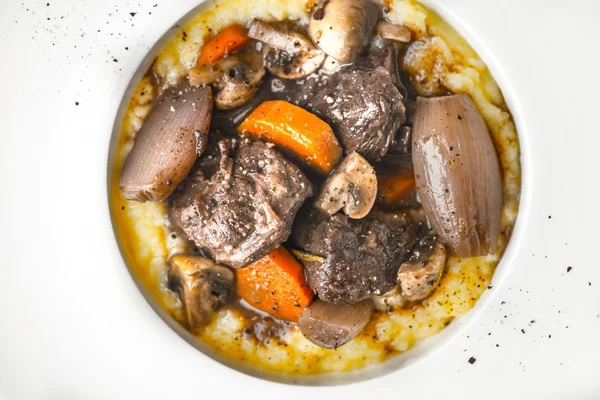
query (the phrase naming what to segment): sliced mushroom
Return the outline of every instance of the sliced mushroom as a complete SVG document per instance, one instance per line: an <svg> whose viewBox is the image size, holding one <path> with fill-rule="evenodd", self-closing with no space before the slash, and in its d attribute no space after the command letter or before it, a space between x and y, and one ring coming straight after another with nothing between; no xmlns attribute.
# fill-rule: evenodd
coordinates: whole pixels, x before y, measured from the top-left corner
<svg viewBox="0 0 600 400"><path fill-rule="evenodd" d="M349 217L355 219L359 219L365 217L369 212L373 206L377 195L377 179L375 170L366 159L356 152L353 152L345 158L326 180L322 187L321 192L313 205L327 214L332 215L343 208L345 214Z"/></svg>
<svg viewBox="0 0 600 400"><path fill-rule="evenodd" d="M385 39L391 40L403 43L410 43L412 39L412 31L407 27L403 25L398 25L390 23L386 21L382 21L378 23L376 30L377 35Z"/></svg>
<svg viewBox="0 0 600 400"><path fill-rule="evenodd" d="M265 44L262 51L263 57L263 64L272 74L280 78L287 79L295 79L307 76L317 70L323 63L326 57L325 53L314 46L310 40L305 36L296 32L289 32L276 29L271 25L262 21L255 20L250 27L248 35L253 38L262 42Z"/></svg>
<svg viewBox="0 0 600 400"><path fill-rule="evenodd" d="M175 255L170 258L168 269L168 285L170 289L178 294L185 312L187 327L193 333L197 333L198 329L210 322L212 313L220 306L225 304L232 298L234 276L233 272L226 267L216 264L212 260L203 257L183 255Z"/></svg>
<svg viewBox="0 0 600 400"><path fill-rule="evenodd" d="M420 241L414 249L410 259L401 265L398 274L402 296L405 300L412 301L422 300L432 294L440 280L444 269L447 257L447 249L443 242L435 236L427 236Z"/></svg>
<svg viewBox="0 0 600 400"><path fill-rule="evenodd" d="M370 320L373 312L373 306L369 300L365 300L358 303L350 304L335 304L327 303L321 300L317 300L304 310L299 320L299 327L302 334L313 343L321 347L328 349L336 349L345 344L357 336L364 328Z"/></svg>
<svg viewBox="0 0 600 400"><path fill-rule="evenodd" d="M169 196L189 172L199 155L203 152L206 145L211 118L213 101L210 87L193 88L185 84L166 91L157 103L137 134L135 143L125 162L121 175L119 185L126 199L140 201L163 201Z"/></svg>
<svg viewBox="0 0 600 400"><path fill-rule="evenodd" d="M217 109L225 110L234 108L240 106L252 98L259 88L265 73L260 53L255 52L248 52L227 57L213 63L192 68L189 73L189 77L190 85L194 86L207 85L212 85L216 88L215 105Z"/></svg>
<svg viewBox="0 0 600 400"><path fill-rule="evenodd" d="M318 0L310 20L308 31L313 42L326 53L341 62L346 63L354 61L368 43L375 27L379 14L379 5L370 0Z"/></svg>

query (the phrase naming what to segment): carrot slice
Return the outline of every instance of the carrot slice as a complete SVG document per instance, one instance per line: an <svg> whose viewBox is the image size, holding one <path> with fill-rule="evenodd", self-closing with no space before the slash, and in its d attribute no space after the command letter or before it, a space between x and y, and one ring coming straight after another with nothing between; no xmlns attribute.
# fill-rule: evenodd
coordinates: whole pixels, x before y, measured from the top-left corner
<svg viewBox="0 0 600 400"><path fill-rule="evenodd" d="M401 169L394 173L388 173L377 176L378 184L378 195L384 204L392 205L395 204L408 194L415 189L415 180L414 171L410 169Z"/></svg>
<svg viewBox="0 0 600 400"><path fill-rule="evenodd" d="M220 32L207 43L202 48L198 57L196 65L202 65L209 64L218 60L238 49L244 46L251 40L242 26L238 25L231 25Z"/></svg>
<svg viewBox="0 0 600 400"><path fill-rule="evenodd" d="M254 307L282 320L297 322L302 312L312 302L313 294L305 281L303 267L284 247L279 247L257 262L251 264L246 267L235 270L238 296Z"/></svg>
<svg viewBox="0 0 600 400"><path fill-rule="evenodd" d="M322 173L328 174L339 161L342 155L342 150L330 126L313 114L301 108L287 102L279 100L264 102L254 110L238 128L240 133L249 135L256 139L260 138L278 145L281 149L286 150L312 168Z"/></svg>

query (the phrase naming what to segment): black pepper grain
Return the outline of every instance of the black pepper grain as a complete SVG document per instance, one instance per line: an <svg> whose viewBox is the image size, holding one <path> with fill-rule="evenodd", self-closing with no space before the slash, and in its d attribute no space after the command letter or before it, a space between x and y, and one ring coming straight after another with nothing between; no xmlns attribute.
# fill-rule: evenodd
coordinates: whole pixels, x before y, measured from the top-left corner
<svg viewBox="0 0 600 400"><path fill-rule="evenodd" d="M476 362L476 358L474 357L470 357L468 361L470 365L471 364L474 364Z"/></svg>

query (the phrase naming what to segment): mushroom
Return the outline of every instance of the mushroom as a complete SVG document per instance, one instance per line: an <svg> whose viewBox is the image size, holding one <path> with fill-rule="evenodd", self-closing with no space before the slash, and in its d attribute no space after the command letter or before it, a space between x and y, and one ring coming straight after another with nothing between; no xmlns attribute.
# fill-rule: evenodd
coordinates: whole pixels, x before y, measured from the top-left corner
<svg viewBox="0 0 600 400"><path fill-rule="evenodd" d="M351 152L330 175L324 183L320 193L314 204L319 209L329 215L333 215L342 208L347 216L354 219L359 219L365 217L369 212L373 206L377 195L377 179L375 170L366 159L356 152Z"/></svg>
<svg viewBox="0 0 600 400"><path fill-rule="evenodd" d="M188 329L193 333L197 333L200 328L210 322L212 312L220 306L225 304L231 299L233 292L234 273L226 267L216 264L212 260L203 257L183 255L175 255L170 258L168 268L168 285L170 289L178 294L184 309Z"/></svg>
<svg viewBox="0 0 600 400"><path fill-rule="evenodd" d="M261 54L255 52L249 52L235 55L224 58L213 63L192 68L189 72L189 77L190 85L194 86L207 85L212 85L216 88L215 105L217 109L225 110L235 108L250 100L258 90L265 74L265 70L262 64Z"/></svg>
<svg viewBox="0 0 600 400"><path fill-rule="evenodd" d="M377 35L385 39L391 40L403 43L410 43L412 39L412 31L407 27L403 25L398 25L390 23L386 21L382 21L378 23L376 29Z"/></svg>
<svg viewBox="0 0 600 400"><path fill-rule="evenodd" d="M135 143L124 164L119 184L126 199L144 202L149 200L158 202L166 199L189 172L197 159L203 152L206 145L211 118L213 101L211 87L194 88L184 84L174 88L167 90L159 100L137 134Z"/></svg>
<svg viewBox="0 0 600 400"><path fill-rule="evenodd" d="M316 71L323 63L326 57L324 52L315 47L307 37L297 32L289 32L276 29L271 25L259 20L255 20L250 27L248 36L264 43L262 51L263 59L263 65L274 75L280 78L287 79L295 79L304 77Z"/></svg>
<svg viewBox="0 0 600 400"><path fill-rule="evenodd" d="M379 5L370 0L319 0L316 4L309 23L308 32L314 43L326 53L342 63L348 63L354 61L368 43L375 27L379 14Z"/></svg>
<svg viewBox="0 0 600 400"><path fill-rule="evenodd" d="M447 249L443 242L435 236L427 236L420 240L413 252L409 260L401 265L398 272L398 277L402 296L405 300L412 301L416 301L424 299L433 293L442 275L445 265L447 257Z"/></svg>
<svg viewBox="0 0 600 400"><path fill-rule="evenodd" d="M313 343L321 347L328 349L336 349L345 344L357 336L364 328L370 320L373 312L373 307L370 301L366 300L352 304L335 304L327 303L321 300L316 300L304 310L299 320L299 329L304 336Z"/></svg>

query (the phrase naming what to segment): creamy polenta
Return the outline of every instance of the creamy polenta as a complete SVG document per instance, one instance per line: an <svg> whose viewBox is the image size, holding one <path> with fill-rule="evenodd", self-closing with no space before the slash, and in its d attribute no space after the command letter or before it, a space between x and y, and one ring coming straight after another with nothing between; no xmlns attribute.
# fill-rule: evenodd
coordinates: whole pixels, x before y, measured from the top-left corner
<svg viewBox="0 0 600 400"><path fill-rule="evenodd" d="M436 50L424 55L424 64L435 68L408 65L406 70L412 77L436 74L432 78L452 93L465 93L470 95L489 128L500 161L504 193L499 242L496 254L477 258L450 258L437 289L430 297L409 307L396 307L379 297L379 309L359 336L336 350L323 349L307 340L293 324L267 340L248 334L249 318L236 307L227 306L220 309L198 335L199 339L226 357L254 364L271 371L292 374L313 374L357 369L381 362L391 356L409 350L416 342L434 335L471 309L491 282L492 276L508 240L517 215L520 189L520 153L516 129L501 92L486 66L466 41L432 11L416 2L408 0L394 0L387 3L386 21L409 27L416 39L427 38ZM167 259L172 255L191 251L189 243L175 232L168 220L166 204L152 202L140 203L124 199L118 187L119 174L136 136L161 88L157 86L155 78L147 74L139 83L126 111L115 152L115 160L110 187L110 206L116 233L127 264L160 305L177 321L183 321L182 306L176 294L168 290L166 274ZM267 21L292 20L304 24L308 23L310 2L303 0L222 0L207 2L187 25L183 26L157 56L152 71L164 85L174 85L181 81L195 64L198 53L207 38L233 23L245 25L256 18Z"/></svg>

